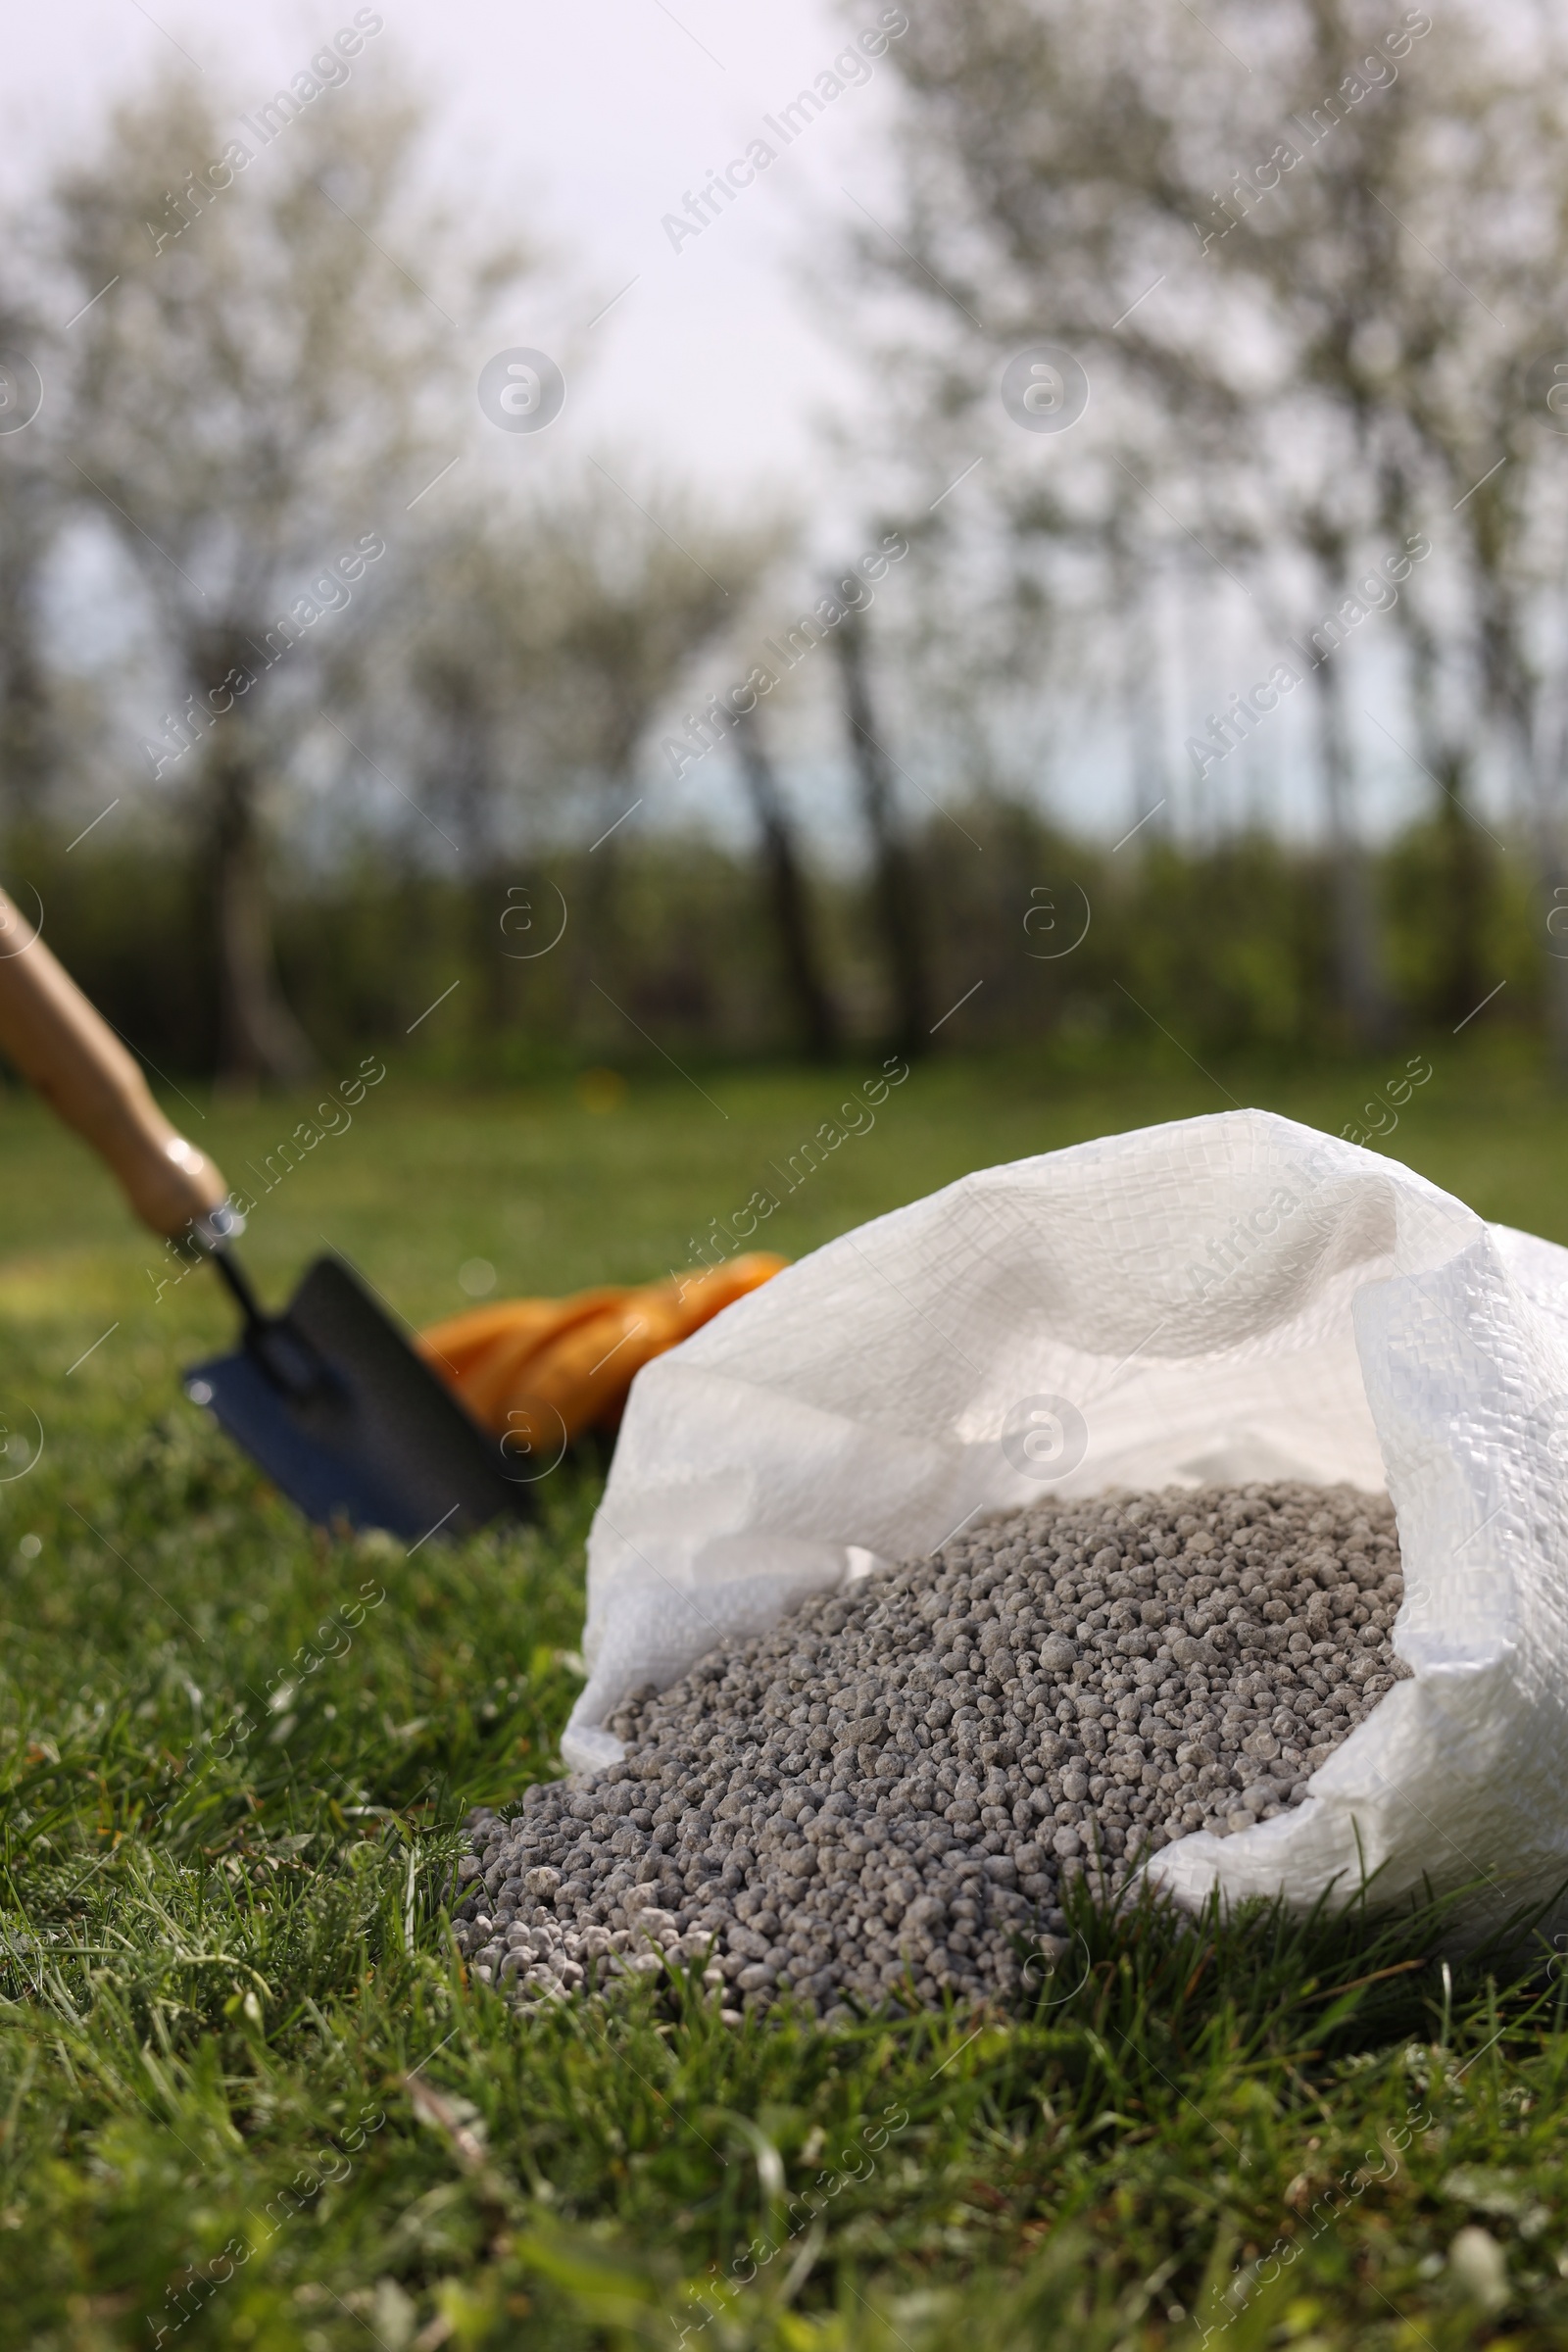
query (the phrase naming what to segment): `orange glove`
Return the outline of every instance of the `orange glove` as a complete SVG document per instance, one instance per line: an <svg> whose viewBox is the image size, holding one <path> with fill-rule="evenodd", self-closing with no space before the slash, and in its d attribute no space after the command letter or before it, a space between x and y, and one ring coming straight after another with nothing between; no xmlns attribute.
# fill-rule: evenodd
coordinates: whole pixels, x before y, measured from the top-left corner
<svg viewBox="0 0 1568 2352"><path fill-rule="evenodd" d="M734 1300L772 1277L789 1261L771 1252L743 1253L701 1275L639 1287L605 1287L561 1299L518 1299L468 1311L432 1326L418 1336L418 1349L482 1426L505 1435L512 1411L533 1415L537 1407L560 1416L568 1442L590 1427L612 1429L618 1424L632 1378L641 1366L690 1335Z"/></svg>

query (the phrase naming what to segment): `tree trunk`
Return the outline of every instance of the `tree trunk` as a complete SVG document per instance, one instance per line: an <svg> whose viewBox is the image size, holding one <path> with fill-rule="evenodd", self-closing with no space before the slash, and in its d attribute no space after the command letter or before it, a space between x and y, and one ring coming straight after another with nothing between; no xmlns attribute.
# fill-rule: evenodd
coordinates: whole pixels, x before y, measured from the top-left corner
<svg viewBox="0 0 1568 2352"><path fill-rule="evenodd" d="M1434 810L1441 856L1442 905L1435 912L1444 954L1437 994L1437 1010L1450 1025L1463 1021L1486 994L1483 957L1485 925L1493 870L1480 830L1471 815L1467 798L1472 764L1468 747L1451 739L1443 725L1438 699L1438 650L1431 630L1410 600L1404 600L1404 633L1411 652L1411 693L1423 764L1439 789Z"/></svg>
<svg viewBox="0 0 1568 2352"><path fill-rule="evenodd" d="M36 818L41 811L50 778L52 749L50 696L46 675L30 634L30 619L16 612L15 600L8 596L0 600L0 638L10 638L0 704L0 767L3 771L8 813L25 821Z"/></svg>
<svg viewBox="0 0 1568 2352"><path fill-rule="evenodd" d="M805 1052L814 1060L832 1060L840 1046L838 1014L819 968L807 888L791 822L754 710L737 717L736 734L741 764L760 832L763 868L776 933L784 979Z"/></svg>
<svg viewBox="0 0 1568 2352"><path fill-rule="evenodd" d="M915 867L898 824L891 761L874 733L866 669L864 637L860 614L850 612L837 626L836 642L845 681L846 710L863 818L875 857L875 898L886 956L893 1008L893 1046L907 1059L929 1051L931 1033L927 952Z"/></svg>
<svg viewBox="0 0 1568 2352"><path fill-rule="evenodd" d="M1169 833L1169 790L1165 775L1164 747L1154 635L1152 625L1145 633L1129 630L1127 649L1126 706L1129 715L1130 753L1133 792L1132 829L1139 839L1141 856L1161 833ZM1152 620L1152 609L1145 607L1146 623Z"/></svg>
<svg viewBox="0 0 1568 2352"><path fill-rule="evenodd" d="M1170 833L1169 787L1166 777L1161 624L1163 594L1161 577L1137 562L1117 530L1112 576L1117 610L1122 616L1123 704L1126 713L1132 807L1127 825L1140 844L1133 857L1142 856L1158 832ZM1162 826L1153 821L1163 813Z"/></svg>
<svg viewBox="0 0 1568 2352"><path fill-rule="evenodd" d="M525 890L510 900L497 840L497 819L502 795L489 713L449 696L444 709L443 769L427 779L425 791L442 808L458 839L460 866L459 886L466 898L465 928L474 989L473 1022L492 1041L508 1024L512 964L505 951L526 947L531 908Z"/></svg>
<svg viewBox="0 0 1568 2352"><path fill-rule="evenodd" d="M1391 1031L1390 1008L1382 973L1367 864L1353 825L1353 782L1339 672L1331 656L1311 671L1318 695L1321 757L1328 812L1333 900L1336 999L1350 1043L1370 1049L1385 1043Z"/></svg>
<svg viewBox="0 0 1568 2352"><path fill-rule="evenodd" d="M1545 740L1530 670L1510 657L1518 633L1494 624L1489 633L1489 671L1494 708L1499 712L1513 742L1541 876L1543 936L1548 958L1545 992L1545 1013L1552 1062L1559 1080L1568 1080L1568 817L1565 813L1565 787L1568 783L1568 720L1559 721L1551 740Z"/></svg>
<svg viewBox="0 0 1568 2352"><path fill-rule="evenodd" d="M0 770L8 816L26 822L40 815L55 759L49 678L39 648L38 593L40 568L47 548L50 520L47 486L36 475L23 474L8 493L8 510L0 525Z"/></svg>
<svg viewBox="0 0 1568 2352"><path fill-rule="evenodd" d="M514 976L518 961L542 936L547 938L545 893L531 888L495 858L470 886L470 949L478 980L477 1016L482 1031L492 1041L500 1038L512 1023L514 1007Z"/></svg>
<svg viewBox="0 0 1568 2352"><path fill-rule="evenodd" d="M615 821L627 809L630 785L617 769L602 786L594 818L595 841L576 863L576 878L571 895L568 933L568 1022L574 1037L591 1042L596 1036L612 1038L605 1051L623 1050L627 1043L624 1015L618 1003L622 993L620 969L612 953L616 943L615 915L622 878L619 863L622 834Z"/></svg>
<svg viewBox="0 0 1568 2352"><path fill-rule="evenodd" d="M257 817L258 778L254 757L243 744L220 739L209 753L208 794L212 811L209 876L219 980L219 1076L221 1083L236 1089L253 1089L261 1083L297 1084L312 1075L315 1054L283 999L275 971L263 842Z"/></svg>
<svg viewBox="0 0 1568 2352"><path fill-rule="evenodd" d="M1552 960L1546 988L1546 1010L1552 1061L1559 1078L1568 1080L1568 916L1563 910L1568 907L1568 861L1559 857L1547 875L1546 911L1548 947Z"/></svg>
<svg viewBox="0 0 1568 2352"><path fill-rule="evenodd" d="M1440 1012L1450 1028L1468 1018L1488 993L1483 956L1484 932L1492 873L1487 842L1471 817L1464 796L1467 762L1452 751L1439 755L1441 763L1434 770L1442 787L1439 829L1443 848L1444 902L1439 913L1439 926L1446 948L1440 994Z"/></svg>

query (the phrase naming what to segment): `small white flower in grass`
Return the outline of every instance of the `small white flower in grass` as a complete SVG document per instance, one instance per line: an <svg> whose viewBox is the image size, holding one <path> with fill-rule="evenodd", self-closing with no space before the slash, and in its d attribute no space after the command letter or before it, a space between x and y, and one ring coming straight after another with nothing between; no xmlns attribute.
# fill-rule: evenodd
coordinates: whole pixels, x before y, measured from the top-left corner
<svg viewBox="0 0 1568 2352"><path fill-rule="evenodd" d="M1489 2313L1498 2311L1508 2302L1509 2292L1506 2259L1501 2245L1489 2231L1478 2227L1468 2227L1458 2231L1449 2248L1449 2267L1456 2283L1468 2299Z"/></svg>

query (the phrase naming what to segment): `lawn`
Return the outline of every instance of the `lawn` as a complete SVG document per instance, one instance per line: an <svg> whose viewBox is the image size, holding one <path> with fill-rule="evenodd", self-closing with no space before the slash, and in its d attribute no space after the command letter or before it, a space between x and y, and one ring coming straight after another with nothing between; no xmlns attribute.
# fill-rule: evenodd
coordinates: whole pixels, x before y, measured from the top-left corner
<svg viewBox="0 0 1568 2352"><path fill-rule="evenodd" d="M1070 1964L1022 2013L869 2021L838 2034L786 2017L731 2034L690 1986L519 2022L464 1976L442 1906L465 1812L548 1774L572 1693L592 1469L568 1464L547 1482L538 1529L460 1547L315 1539L179 1396L177 1368L227 1336L229 1310L205 1270L176 1283L80 1149L18 1094L0 1102L0 1555L5 1583L0 1727L0 2343L33 2346L544 2347L1012 2348L1556 2345L1568 2341L1567 2019L1548 1952L1442 1967L1438 1921L1191 1924L1080 1917ZM389 1055L385 1078L258 1203L246 1253L274 1298L325 1241L345 1250L414 1323L461 1308L460 1266L490 1260L503 1296L678 1268L876 1065L826 1074L694 1069L495 1093L440 1091ZM1290 1078L1196 1068L1174 1045L1120 1074L1014 1060L921 1067L784 1204L764 1238L791 1254L974 1167L1119 1128L1257 1101L1337 1133L1401 1062ZM1568 1242L1568 1099L1475 1042L1441 1053L1388 1147L1488 1213ZM311 1102L224 1105L167 1095L170 1106L239 1184L310 1111Z"/></svg>

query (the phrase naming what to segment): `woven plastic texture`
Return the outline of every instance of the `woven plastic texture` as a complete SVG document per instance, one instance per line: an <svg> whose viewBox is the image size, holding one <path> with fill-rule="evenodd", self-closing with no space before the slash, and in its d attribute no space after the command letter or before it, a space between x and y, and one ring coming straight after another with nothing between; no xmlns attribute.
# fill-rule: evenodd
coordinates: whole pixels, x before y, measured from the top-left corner
<svg viewBox="0 0 1568 2352"><path fill-rule="evenodd" d="M589 1548L588 1680L562 1743L571 1765L592 1770L622 1752L603 1724L631 1689L669 1684L720 1637L763 1630L803 1598L876 1564L929 1552L972 1517L1054 1494L1291 1478L1389 1490L1397 1517L1407 1589L1394 1643L1412 1669L1315 1776L1303 1804L1236 1837L1186 1837L1155 1856L1151 1873L1185 1902L1284 1891L1302 1906L1374 1871L1380 1896L1479 1884L1478 1919L1549 1894L1568 1870L1568 1250L1482 1219L1399 1163L1261 1111L1246 1110L1130 1133L981 1172L843 1237L786 1271L638 1375Z"/></svg>

